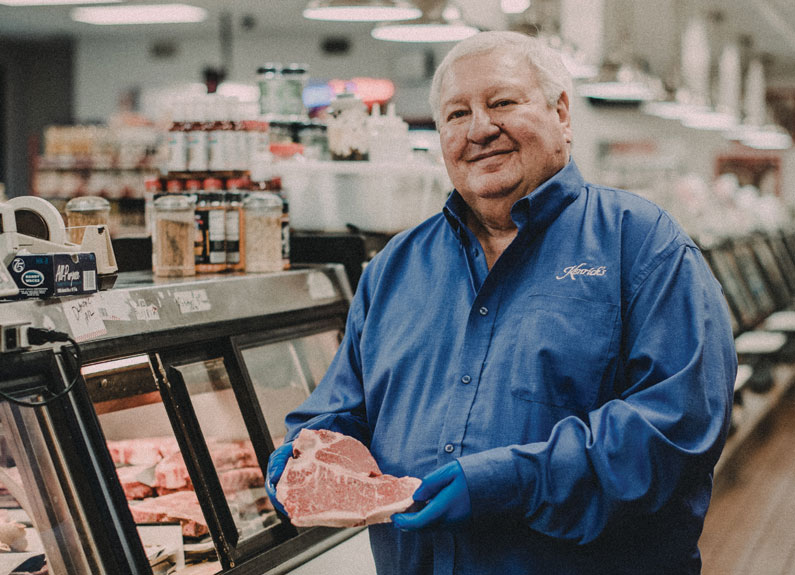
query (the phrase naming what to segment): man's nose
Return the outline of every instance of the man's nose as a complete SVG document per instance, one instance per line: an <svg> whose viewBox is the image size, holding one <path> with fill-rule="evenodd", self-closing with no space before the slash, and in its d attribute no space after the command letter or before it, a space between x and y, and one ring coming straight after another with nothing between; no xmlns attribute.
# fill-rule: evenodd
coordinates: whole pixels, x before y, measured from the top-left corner
<svg viewBox="0 0 795 575"><path fill-rule="evenodd" d="M499 126L494 122L487 110L476 110L471 113L468 135L469 140L476 143L484 143L494 138L499 134L500 130Z"/></svg>

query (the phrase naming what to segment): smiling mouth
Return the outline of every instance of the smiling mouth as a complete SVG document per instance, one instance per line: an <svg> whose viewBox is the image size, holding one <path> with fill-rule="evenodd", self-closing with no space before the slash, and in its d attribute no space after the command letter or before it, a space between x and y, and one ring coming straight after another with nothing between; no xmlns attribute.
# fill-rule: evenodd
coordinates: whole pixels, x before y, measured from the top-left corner
<svg viewBox="0 0 795 575"><path fill-rule="evenodd" d="M511 152L513 150L499 150L495 151L492 151L475 155L468 159L467 161L471 163L477 162L483 160L502 155L505 155Z"/></svg>

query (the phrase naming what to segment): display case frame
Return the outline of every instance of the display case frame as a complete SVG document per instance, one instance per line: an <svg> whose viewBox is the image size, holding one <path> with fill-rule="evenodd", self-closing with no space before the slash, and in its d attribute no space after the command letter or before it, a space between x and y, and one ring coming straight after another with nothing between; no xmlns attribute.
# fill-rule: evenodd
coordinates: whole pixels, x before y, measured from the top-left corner
<svg viewBox="0 0 795 575"><path fill-rule="evenodd" d="M310 266L269 276L226 276L155 283L138 273L121 279L109 300L123 298L135 309L156 300L161 321L154 324L140 317L105 322L105 333L80 342L84 366L144 354L153 368L155 380L215 543L222 573L231 575L282 574L360 531L319 527L296 529L284 520L274 531L241 541L236 539L234 527L198 423L178 366L221 354L260 466L264 470L273 445L267 424L253 396L254 392L241 352L250 343L279 341L329 330L343 333L351 293L343 268L337 264ZM150 574L151 570L110 455L91 393L99 393L98 384L86 377L56 406L45 408L57 414L54 435L69 440L63 451L69 451L60 481L77 484L76 500L88 511L81 515L80 525L95 542L95 555L104 562L91 573ZM62 308L78 298L65 298L51 302L27 301L0 305L0 322L4 321L4 313L26 314L33 325L48 324L75 336ZM15 363L34 361L39 370L47 365L62 389L68 368L61 359L44 362L40 358L57 355L54 346L26 351L14 359ZM0 385L28 393L40 389L48 379L12 381L3 373ZM179 294L203 292L201 302L210 302L212 311L185 301ZM154 391L149 383L123 392L130 394L150 394ZM98 303L104 297L95 293ZM233 295L247 296L242 301Z"/></svg>

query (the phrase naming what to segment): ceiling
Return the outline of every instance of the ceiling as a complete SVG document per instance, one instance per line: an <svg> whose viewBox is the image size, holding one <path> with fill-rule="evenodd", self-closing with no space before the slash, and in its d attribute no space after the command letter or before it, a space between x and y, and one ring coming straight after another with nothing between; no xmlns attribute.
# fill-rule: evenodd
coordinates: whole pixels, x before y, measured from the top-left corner
<svg viewBox="0 0 795 575"><path fill-rule="evenodd" d="M549 5L606 3L614 9L605 11L605 35L613 35L613 43L605 42L606 47L615 47L616 42L629 41L636 53L649 62L652 71L663 76L678 58L678 38L689 15L695 14L720 15L711 20L714 45L743 36L749 38L746 51L766 56L770 78L795 78L795 2L791 0L536 0L521 21L538 22ZM362 33L370 25L329 23L305 20L300 13L308 0L180 0L207 9L211 17L202 24L113 27L95 26L72 22L69 17L70 7L13 7L0 5L0 39L40 39L57 36L86 37L95 35L176 36L216 34L224 14L229 15L228 21L234 34L237 30L302 34L312 38L326 34ZM500 0L453 0L460 8L467 21L483 29L505 29L517 23L517 17L507 18L499 9ZM668 35L668 41L660 43L661 28ZM173 2L178 0L150 0L157 3ZM716 55L720 47L716 45L713 50ZM616 36L623 27L623 35Z"/></svg>

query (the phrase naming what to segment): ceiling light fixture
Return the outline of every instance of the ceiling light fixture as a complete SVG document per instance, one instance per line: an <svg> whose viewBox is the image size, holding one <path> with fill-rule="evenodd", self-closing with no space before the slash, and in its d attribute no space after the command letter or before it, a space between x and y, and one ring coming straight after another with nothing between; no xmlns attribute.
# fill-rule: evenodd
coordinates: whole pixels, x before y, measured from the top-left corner
<svg viewBox="0 0 795 575"><path fill-rule="evenodd" d="M400 42L456 42L476 34L479 30L471 26L461 23L435 22L421 19L417 23L397 24L378 26L372 30L371 36L380 40Z"/></svg>
<svg viewBox="0 0 795 575"><path fill-rule="evenodd" d="M420 10L409 2L402 0L311 0L302 13L305 18L314 20L360 22L394 21L418 19L422 14Z"/></svg>
<svg viewBox="0 0 795 575"><path fill-rule="evenodd" d="M648 71L648 64L634 52L633 25L634 13L632 9L620 13L615 24L616 32L613 40L602 48L602 61L595 76L591 79L578 85L576 89L578 94L594 105L625 106L639 106L644 103L659 98L663 90L662 81ZM631 3L626 3L627 8L631 8Z"/></svg>
<svg viewBox="0 0 795 575"><path fill-rule="evenodd" d="M158 5L134 5L76 8L71 11L71 17L74 21L98 25L122 25L139 24L194 23L204 21L207 17L207 11L202 8L183 4L160 4Z"/></svg>
<svg viewBox="0 0 795 575"><path fill-rule="evenodd" d="M469 25L460 19L460 12L452 5L443 0L414 0L421 9L423 14L420 18L406 22L382 24L375 26L371 32L372 37L381 40L399 42L430 43L449 42L456 42L477 34L479 29Z"/></svg>
<svg viewBox="0 0 795 575"><path fill-rule="evenodd" d="M777 125L765 125L755 128L742 130L742 134L740 140L742 144L748 147L761 150L786 150L792 147L793 143L791 136L785 129Z"/></svg>
<svg viewBox="0 0 795 575"><path fill-rule="evenodd" d="M529 0L500 0L501 11L506 14L520 14L526 11L530 7L531 1Z"/></svg>
<svg viewBox="0 0 795 575"><path fill-rule="evenodd" d="M11 6L27 6L51 6L77 4L86 4L101 3L105 4L122 2L124 0L0 0L0 5Z"/></svg>
<svg viewBox="0 0 795 575"><path fill-rule="evenodd" d="M793 146L791 135L781 126L769 121L768 111L766 101L766 83L764 67L760 59L754 59L749 63L746 75L744 101L744 117L743 124L722 134L728 139L740 142L744 145L755 149L768 150L786 150Z"/></svg>
<svg viewBox="0 0 795 575"><path fill-rule="evenodd" d="M601 102L619 104L632 104L636 105L654 100L659 97L662 90L661 82L632 64L624 64L614 69L607 63L593 81L583 83L576 89L579 95L588 99L593 102Z"/></svg>

